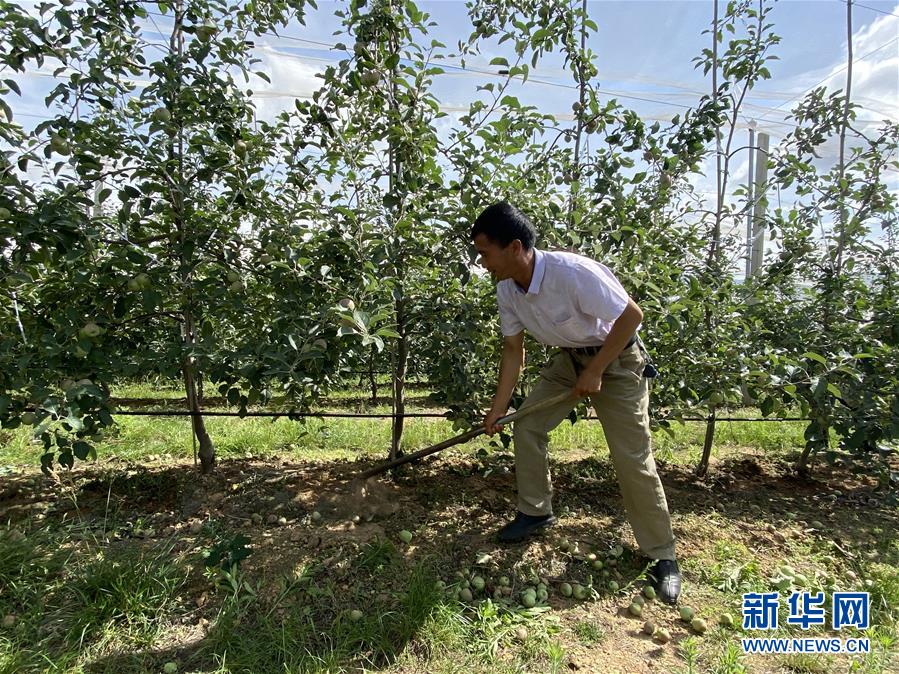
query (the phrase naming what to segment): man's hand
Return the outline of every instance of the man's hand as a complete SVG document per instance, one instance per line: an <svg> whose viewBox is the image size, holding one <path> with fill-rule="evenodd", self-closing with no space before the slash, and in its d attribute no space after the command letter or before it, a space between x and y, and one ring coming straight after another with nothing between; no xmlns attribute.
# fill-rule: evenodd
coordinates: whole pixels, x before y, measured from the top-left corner
<svg viewBox="0 0 899 674"><path fill-rule="evenodd" d="M588 367L582 371L573 389L573 394L579 398L591 395L599 392L601 388L602 376L602 372Z"/></svg>
<svg viewBox="0 0 899 674"><path fill-rule="evenodd" d="M483 422L486 433L488 436L492 436L493 434L502 430L503 426L495 424L497 420L505 415L505 411L493 409L491 409L485 417Z"/></svg>

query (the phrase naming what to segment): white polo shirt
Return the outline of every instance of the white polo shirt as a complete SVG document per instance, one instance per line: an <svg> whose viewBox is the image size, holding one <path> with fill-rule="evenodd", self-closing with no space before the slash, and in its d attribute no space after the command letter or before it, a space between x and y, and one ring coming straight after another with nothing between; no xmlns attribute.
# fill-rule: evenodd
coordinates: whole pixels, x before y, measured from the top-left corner
<svg viewBox="0 0 899 674"><path fill-rule="evenodd" d="M608 267L594 260L574 253L541 251L534 248L535 264L530 286L526 293L510 278L497 283L497 299L503 336L512 336L526 330L539 341L550 346L565 347L593 346L604 342L614 323L627 306L629 297L619 281Z"/></svg>

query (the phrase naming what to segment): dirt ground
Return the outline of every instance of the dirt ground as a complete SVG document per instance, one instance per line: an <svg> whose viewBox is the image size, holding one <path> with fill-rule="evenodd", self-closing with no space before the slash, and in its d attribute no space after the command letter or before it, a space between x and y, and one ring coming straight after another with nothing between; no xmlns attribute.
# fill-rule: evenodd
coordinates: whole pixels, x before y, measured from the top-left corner
<svg viewBox="0 0 899 674"><path fill-rule="evenodd" d="M79 522L94 536L107 536L111 546L148 546L162 538L172 541L174 553L195 551L209 525L250 536L252 553L241 565L250 578L272 579L315 561L339 587L351 588L356 581L352 563L367 542L393 540L409 563L430 558L448 583L457 568L477 568L488 580L488 593L500 574L520 578L535 571L553 585L585 576L587 550L608 550L619 543L626 549L613 573L623 587L635 579L648 562L636 550L609 462L573 452L557 455L553 468L557 525L543 536L515 546L498 546L492 535L514 511L515 484L511 456L501 453L484 458L447 454L405 468L394 478L353 479L371 462L304 462L252 458L222 462L213 475L201 476L190 466L161 458L139 465L108 458L95 465L82 464L56 482L31 471L5 476L0 493L0 518L27 533L30 527ZM722 595L689 572L691 560L708 560L722 540L747 547L765 572L771 572L798 542L813 542L826 521L827 537L849 567L888 532L899 532L899 516L872 479L818 465L812 481L793 478L788 464L745 454L739 459L713 463L708 479L698 481L686 467L660 463L685 575L684 604L722 603ZM581 603L552 591L548 603L559 623L567 670L604 673L669 672L684 668L675 646L691 633L674 609L653 601L638 619L625 610L639 583L615 595ZM200 639L214 617L217 598L200 574L191 583L180 639ZM672 630L672 643L661 645L640 631L646 618ZM574 632L578 623L594 624L602 638L588 644ZM409 546L397 542L399 530L414 532ZM369 591L389 604L391 587ZM750 672L769 671L762 658L754 658ZM277 593L275 582L261 584L261 592ZM560 551L563 538L580 550Z"/></svg>

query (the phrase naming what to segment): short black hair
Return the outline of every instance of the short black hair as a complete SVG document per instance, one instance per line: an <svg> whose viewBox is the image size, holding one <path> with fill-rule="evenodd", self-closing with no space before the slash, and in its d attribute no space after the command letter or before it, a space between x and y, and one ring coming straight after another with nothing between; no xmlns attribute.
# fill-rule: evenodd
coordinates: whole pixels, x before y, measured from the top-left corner
<svg viewBox="0 0 899 674"><path fill-rule="evenodd" d="M504 248L516 239L520 240L525 250L531 250L534 246L537 237L535 228L526 215L514 206L502 200L485 208L477 218L472 228L470 236L473 240L478 234L484 234L488 239Z"/></svg>

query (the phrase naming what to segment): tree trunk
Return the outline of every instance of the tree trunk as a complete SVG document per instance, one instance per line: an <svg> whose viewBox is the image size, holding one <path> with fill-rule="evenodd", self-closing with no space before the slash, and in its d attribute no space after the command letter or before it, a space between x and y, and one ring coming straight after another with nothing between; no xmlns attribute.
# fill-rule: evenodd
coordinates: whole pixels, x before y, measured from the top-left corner
<svg viewBox="0 0 899 674"><path fill-rule="evenodd" d="M706 475L708 471L709 462L712 449L715 429L717 408L713 408L707 420L707 424L702 456L695 472L696 475L701 477Z"/></svg>
<svg viewBox="0 0 899 674"><path fill-rule="evenodd" d="M580 111L577 115L577 128L576 132L572 174L573 179L570 190L569 199L568 227L570 231L574 226L574 216L577 205L578 195L578 187L580 183L580 155L582 135L584 129L586 76L585 69L586 39L587 0L582 0L582 7L583 15L581 19L580 52L578 59L578 82Z"/></svg>
<svg viewBox="0 0 899 674"><path fill-rule="evenodd" d="M849 122L853 63L852 18L852 0L847 0L847 34L848 56L845 101L843 113L843 122L840 129L839 150L839 225L840 229L838 238L836 268L836 276L838 281L842 272L844 251L846 242L845 238L848 216L846 205L846 201L848 193L848 185L844 185L846 133Z"/></svg>
<svg viewBox="0 0 899 674"><path fill-rule="evenodd" d="M826 289L821 335L823 342L817 347L826 353L833 347L825 341L830 337L831 322L839 310L835 305L837 293L842 293L841 277L842 273L848 215L846 204L848 193L848 185L844 185L846 133L849 124L853 58L852 21L852 0L847 0L847 35L848 55L846 89L842 124L840 129L838 175L838 204L839 210L837 244L832 270L833 274ZM809 464L814 447L813 443L808 443L794 466L796 473L802 476L810 475ZM825 426L823 447L829 447L829 429ZM822 412L813 408L811 413L820 415Z"/></svg>
<svg viewBox="0 0 899 674"><path fill-rule="evenodd" d="M187 398L192 415L191 418L192 430L199 444L198 454L200 459L201 472L205 474L211 473L214 469L215 463L215 450L211 438L206 430L204 420L201 414L201 409L198 399L196 383L194 376L194 365L188 357L183 364L183 368Z"/></svg>
<svg viewBox="0 0 899 674"><path fill-rule="evenodd" d="M400 336L397 341L393 374L393 408L392 437L390 452L390 460L395 460L400 454L400 447L404 423L405 404L404 394L408 346L406 332L404 280L406 273L405 258L401 251L396 260L395 312L397 332ZM403 175L404 169L404 160L395 141L391 140L389 147L389 191L402 203L402 197L397 193L404 185ZM399 67L398 63L393 66L393 76L390 81L391 92L390 101L391 118L395 120L399 119L397 80L399 76ZM389 38L390 53L400 54L396 35L392 34ZM394 223L402 210L401 206L394 206Z"/></svg>
<svg viewBox="0 0 899 674"><path fill-rule="evenodd" d="M717 287L719 280L719 266L718 261L720 233L720 225L723 205L722 184L722 169L721 136L720 131L716 131L716 201L715 220L710 245L706 271L709 276L709 282L714 281ZM702 457L694 472L698 476L703 476L707 474L710 455L714 438L716 411L716 407L712 406L708 417ZM713 101L717 101L718 33L719 20L718 11L718 0L713 0L713 26L712 37L713 41L712 54L712 93ZM707 352L711 352L714 332L712 310L707 299L704 309L704 320L706 328L707 344ZM712 377L715 381L716 377L713 372ZM717 380L714 385L717 391Z"/></svg>
<svg viewBox="0 0 899 674"><path fill-rule="evenodd" d="M371 393L371 405L378 405L378 390L375 372L375 362L376 350L373 344L370 351L368 367L368 375Z"/></svg>
<svg viewBox="0 0 899 674"><path fill-rule="evenodd" d="M811 473L810 466L810 462L813 457L812 453L815 449L814 444L807 442L806 446L798 458L794 467L794 471L799 475L803 477L809 477ZM826 450L829 446L829 427L824 427L824 441L823 446L818 448Z"/></svg>
<svg viewBox="0 0 899 674"><path fill-rule="evenodd" d="M394 371L393 392L394 401L393 406L394 411L392 441L390 453L390 460L396 459L400 454L400 446L404 425L405 402L404 398L405 380L408 355L408 345L406 333L403 299L398 299L396 303L397 326L400 337L397 343L397 353Z"/></svg>
<svg viewBox="0 0 899 674"><path fill-rule="evenodd" d="M178 58L174 92L166 104L177 126L177 135L173 137L168 146L169 164L176 163L175 184L171 186L171 198L174 224L179 236L181 250L179 254L180 274L182 285L183 342L186 354L191 353L195 342L195 330L193 306L191 261L185 255L186 243L190 235L185 214L184 196L189 188L184 177L183 157L184 153L184 133L176 103L179 99L181 84L181 70L184 41L182 29L185 13L184 0L178 0L175 5L174 23L170 41L170 49ZM199 455L202 473L211 473L215 465L215 449L202 417L197 388L198 374L195 359L185 354L182 364L188 403L191 412L192 431L199 444Z"/></svg>

